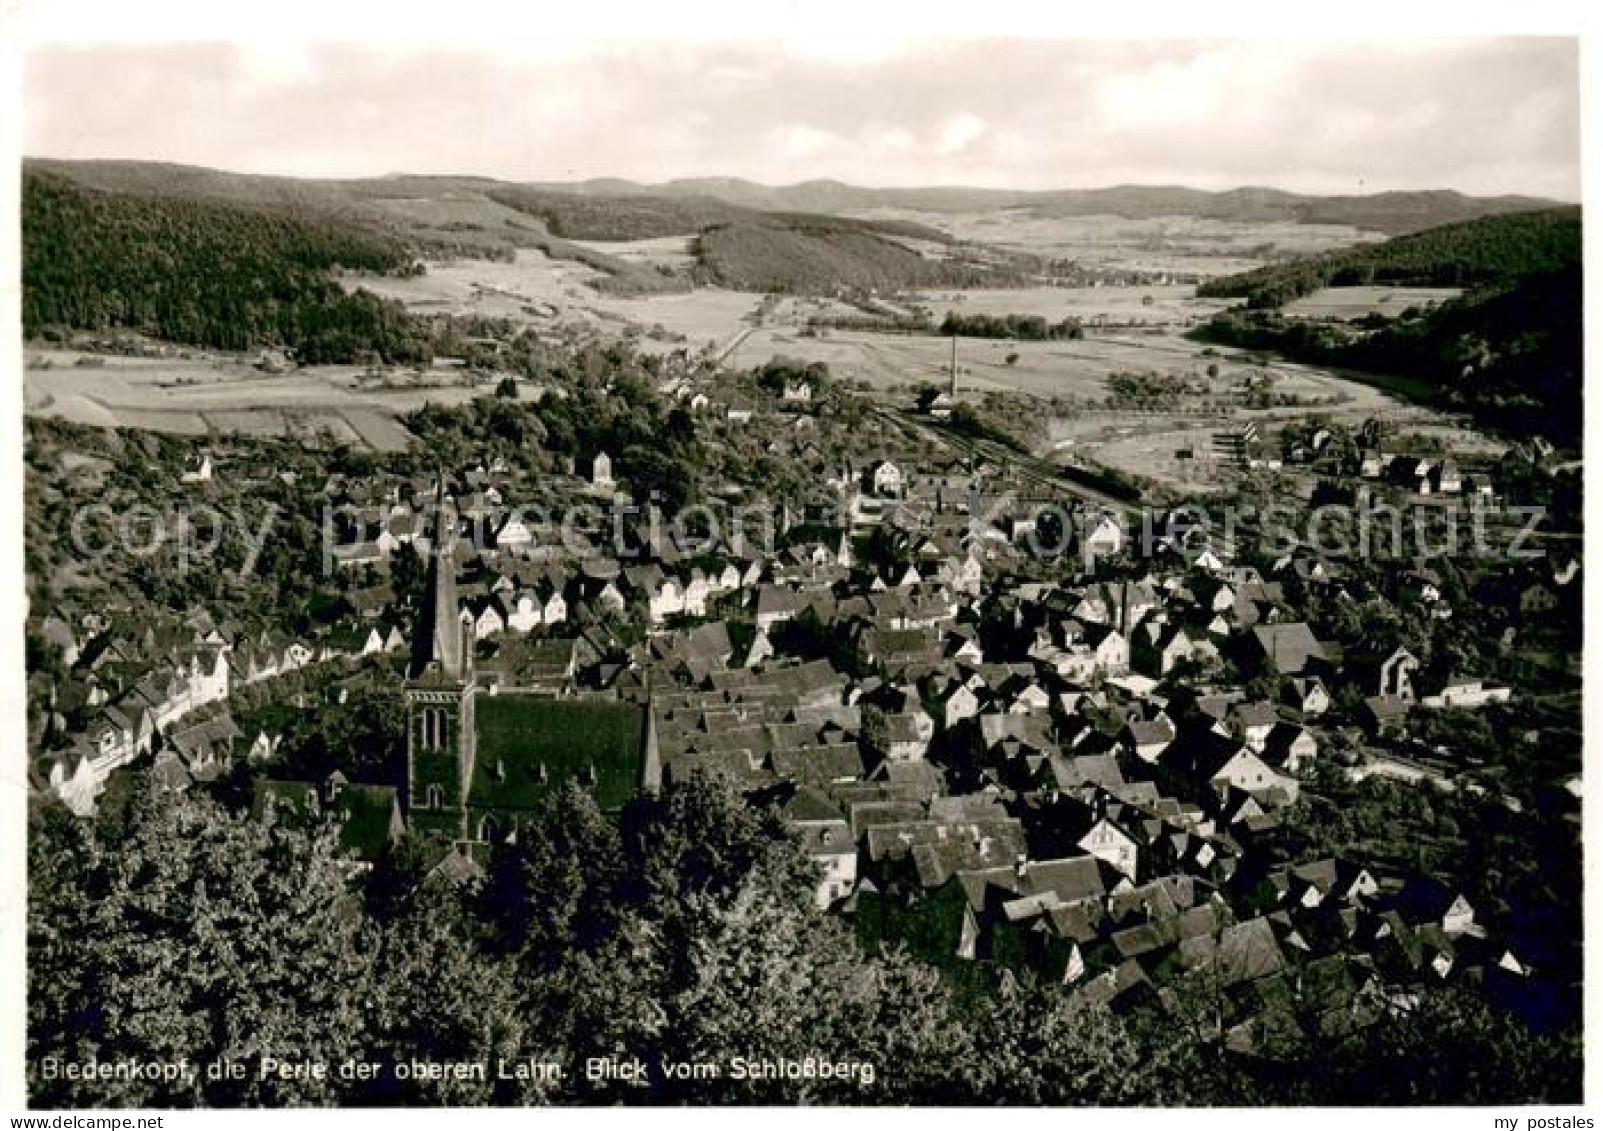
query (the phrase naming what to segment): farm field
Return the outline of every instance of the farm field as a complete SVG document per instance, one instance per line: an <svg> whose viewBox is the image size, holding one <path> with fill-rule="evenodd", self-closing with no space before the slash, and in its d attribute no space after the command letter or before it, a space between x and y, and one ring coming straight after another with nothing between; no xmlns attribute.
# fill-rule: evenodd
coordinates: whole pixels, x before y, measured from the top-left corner
<svg viewBox="0 0 1603 1131"><path fill-rule="evenodd" d="M396 418L427 403L460 404L483 392L459 376L446 372L388 375L384 388L363 380L363 369L351 366L314 367L280 375L265 375L242 363L216 358L179 359L107 358L90 368L72 364L80 355L70 351L29 350L24 376L25 411L105 427L133 427L189 435L229 432L268 436L321 436L382 451L403 449L411 436Z"/></svg>
<svg viewBox="0 0 1603 1131"><path fill-rule="evenodd" d="M1395 317L1411 307L1422 307L1438 304L1459 297L1462 291L1457 288L1392 287L1385 286L1349 286L1324 288L1286 305L1285 313L1293 317L1355 319L1374 314Z"/></svg>
<svg viewBox="0 0 1603 1131"><path fill-rule="evenodd" d="M564 327L617 336L633 330L643 334L638 343L642 350L660 352L686 346L693 350L726 342L741 330L743 321L757 306L763 296L705 287L691 292L627 297L604 294L593 285L605 276L594 269L572 261L552 259L539 250L523 249L513 262L475 261L429 262L425 275L409 278L349 274L343 282L400 302L418 313L442 313L500 318L553 329ZM589 241L584 245L625 258L644 247L659 255L670 245L684 246L685 239L657 239L620 244Z"/></svg>
<svg viewBox="0 0 1603 1131"><path fill-rule="evenodd" d="M519 249L513 262L466 260L428 262L425 275L407 278L350 273L341 280L348 288L364 288L380 296L398 301L419 312L473 315L531 321L556 318L559 308L586 301L596 293L588 285L603 276L598 270L573 261L552 259L539 250Z"/></svg>
<svg viewBox="0 0 1603 1131"><path fill-rule="evenodd" d="M972 393L1017 391L1044 398L1062 397L1101 402L1108 396L1106 378L1114 372L1173 373L1204 381L1209 363L1220 365L1216 393L1225 393L1251 373L1272 372L1276 377L1275 391L1311 397L1378 394L1364 386L1335 379L1307 367L1278 362L1267 367L1246 363L1245 356L1217 348L1209 355L1205 345L1163 332L1092 334L1078 341L1026 342L960 338L957 345L961 390ZM835 330L820 338L766 326L754 330L731 356L730 363L738 368L759 365L778 353L804 361L825 361L838 378L865 382L877 392L899 394L925 381L946 382L951 358L951 340L946 337ZM1018 359L1010 365L1006 359L1015 353Z"/></svg>
<svg viewBox="0 0 1603 1131"><path fill-rule="evenodd" d="M1162 286L1036 287L1014 290L979 290L928 292L921 296L921 304L932 310L938 322L948 313L1002 315L1011 314L1038 315L1054 322L1073 316L1091 327L1101 323L1179 326L1194 324L1236 304L1234 300L1197 298L1191 285L1166 285Z"/></svg>
<svg viewBox="0 0 1603 1131"><path fill-rule="evenodd" d="M1378 234L1343 225L1313 225L1284 222L1253 223L1184 216L1135 219L1113 216L1050 217L1020 208L976 213L949 213L902 209L876 209L849 213L865 219L907 220L943 230L960 240L980 242L1015 251L1076 260L1086 265L1133 270L1211 275L1230 274L1262 265L1268 258L1296 254L1314 254L1384 238Z"/></svg>
<svg viewBox="0 0 1603 1131"><path fill-rule="evenodd" d="M647 266L680 269L687 268L695 262L691 249L692 236L671 236L629 241L573 240L569 242L622 260Z"/></svg>

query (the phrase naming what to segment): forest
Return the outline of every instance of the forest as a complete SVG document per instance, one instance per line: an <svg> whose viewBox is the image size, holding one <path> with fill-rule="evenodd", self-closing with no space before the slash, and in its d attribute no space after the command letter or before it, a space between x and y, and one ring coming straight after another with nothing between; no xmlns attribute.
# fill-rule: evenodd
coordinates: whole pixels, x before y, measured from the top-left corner
<svg viewBox="0 0 1603 1131"><path fill-rule="evenodd" d="M1378 285L1480 288L1505 286L1525 276L1552 272L1579 262L1582 219L1578 208L1563 208L1484 217L1401 236L1371 245L1270 266L1201 283L1196 293L1205 298L1245 298L1250 309L1271 309L1328 286Z"/></svg>
<svg viewBox="0 0 1603 1131"><path fill-rule="evenodd" d="M23 326L27 338L57 335L69 330L133 332L180 343L230 350L283 347L302 363L427 360L432 354L429 325L406 314L400 305L363 291L347 292L332 276L340 269L394 274L417 270L409 248L393 234L355 222L272 206L101 192L51 174L28 173L23 183Z"/></svg>
<svg viewBox="0 0 1603 1131"><path fill-rule="evenodd" d="M770 215L751 221L736 221L708 226L693 241L699 281L739 290L803 294L833 294L842 289L866 292L892 292L928 286L973 287L1000 287L1024 285L1034 264L1021 256L1016 264L1003 266L954 253L942 259L925 256L891 237L901 229L838 218Z"/></svg>
<svg viewBox="0 0 1603 1131"><path fill-rule="evenodd" d="M1199 340L1254 350L1274 350L1294 360L1425 381L1436 391L1432 399L1447 407L1466 411L1489 430L1517 437L1541 436L1565 448L1578 448L1581 439L1582 369L1581 268L1576 260L1556 271L1527 275L1505 289L1475 292L1428 310L1407 312L1396 320L1353 326L1288 318L1274 311L1228 311L1192 332Z"/></svg>
<svg viewBox="0 0 1603 1131"><path fill-rule="evenodd" d="M1079 318L1069 317L1055 323L1039 315L1006 314L1002 315L949 313L941 323L939 332L943 335L1028 341L1081 340L1084 336L1084 330Z"/></svg>

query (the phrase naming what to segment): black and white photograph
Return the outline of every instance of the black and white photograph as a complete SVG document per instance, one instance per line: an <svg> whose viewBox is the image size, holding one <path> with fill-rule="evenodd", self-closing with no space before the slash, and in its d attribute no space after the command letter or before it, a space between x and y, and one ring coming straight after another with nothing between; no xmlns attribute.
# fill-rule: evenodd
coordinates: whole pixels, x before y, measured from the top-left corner
<svg viewBox="0 0 1603 1131"><path fill-rule="evenodd" d="M435 37L308 24L228 37L108 14L115 35L57 13L18 42L7 458L15 747L3 779L17 875L0 909L19 956L4 1106L33 1115L266 1108L919 1107L1461 1109L1455 1128L1584 1128L1582 128L1582 37L1521 35L969 34L908 20L870 37L782 23L774 34L616 25L551 36L470 20L470 3Z"/></svg>

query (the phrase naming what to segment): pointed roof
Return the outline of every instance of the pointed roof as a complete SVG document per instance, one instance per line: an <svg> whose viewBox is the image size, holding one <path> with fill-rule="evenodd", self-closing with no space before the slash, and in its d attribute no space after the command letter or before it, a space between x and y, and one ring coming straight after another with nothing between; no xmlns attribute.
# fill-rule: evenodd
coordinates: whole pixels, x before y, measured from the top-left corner
<svg viewBox="0 0 1603 1131"><path fill-rule="evenodd" d="M442 473L437 480L435 506L435 532L432 540L428 583L414 641L410 675L415 679L427 674L436 674L449 679L460 680L463 676L462 634L458 622L458 599L456 589L454 545L454 510L448 510L444 478Z"/></svg>

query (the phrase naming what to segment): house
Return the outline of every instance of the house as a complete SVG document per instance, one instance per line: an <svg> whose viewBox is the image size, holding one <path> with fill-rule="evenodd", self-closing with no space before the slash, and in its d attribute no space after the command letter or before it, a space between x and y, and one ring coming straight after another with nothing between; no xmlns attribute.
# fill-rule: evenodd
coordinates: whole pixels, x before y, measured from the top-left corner
<svg viewBox="0 0 1603 1131"><path fill-rule="evenodd" d="M1182 625L1173 623L1166 625L1151 620L1142 624L1135 633L1135 644L1132 648L1132 666L1139 672L1157 679L1166 676L1182 663L1205 664L1219 660L1219 652L1216 646L1201 633L1194 633Z"/></svg>
<svg viewBox="0 0 1603 1131"><path fill-rule="evenodd" d="M1127 673L1130 667L1130 644L1126 636L1111 625L1093 624L1085 628L1078 639L1071 641L1066 649L1058 652L1052 661L1058 673L1066 679L1078 682L1088 682L1097 676L1120 675Z"/></svg>
<svg viewBox="0 0 1603 1131"><path fill-rule="evenodd" d="M839 807L817 788L809 785L781 787L789 796L778 805L782 819L799 834L804 850L820 870L814 900L816 908L823 910L849 895L857 881L858 851L851 829Z"/></svg>
<svg viewBox="0 0 1603 1131"><path fill-rule="evenodd" d="M879 460L870 469L870 481L874 492L881 497L900 497L903 487L903 474L897 465L888 460Z"/></svg>
<svg viewBox="0 0 1603 1131"><path fill-rule="evenodd" d="M506 627L516 633L525 634L544 623L544 606L534 591L525 588L514 597L506 613Z"/></svg>
<svg viewBox="0 0 1603 1131"><path fill-rule="evenodd" d="M1124 532L1118 521L1109 514L1099 513L1090 517L1085 523L1081 543L1082 558L1090 562L1097 558L1119 553L1124 544Z"/></svg>
<svg viewBox="0 0 1603 1131"><path fill-rule="evenodd" d="M1380 735L1394 733L1405 725L1411 702L1396 695L1376 695L1365 698L1361 718L1371 732Z"/></svg>
<svg viewBox="0 0 1603 1131"><path fill-rule="evenodd" d="M1350 656L1346 668L1365 695L1391 697L1410 703L1416 698L1415 679L1420 667L1419 659L1404 646L1400 645L1388 651Z"/></svg>
<svg viewBox="0 0 1603 1131"><path fill-rule="evenodd" d="M1351 904L1374 898L1381 890L1375 876L1365 867L1347 859L1327 857L1294 867L1285 878L1287 885L1287 897L1296 904L1310 908L1325 905L1332 900L1338 903Z"/></svg>
<svg viewBox="0 0 1603 1131"><path fill-rule="evenodd" d="M212 480L214 471L211 453L204 451L191 455L186 461L186 468L182 473L180 477L181 482L186 484L208 482Z"/></svg>
<svg viewBox="0 0 1603 1131"><path fill-rule="evenodd" d="M1330 708L1331 700L1328 690L1322 680L1317 677L1297 677L1287 681L1284 696L1285 704L1298 712L1305 718L1317 718Z"/></svg>
<svg viewBox="0 0 1603 1131"><path fill-rule="evenodd" d="M521 511L513 510L507 514L495 532L495 543L498 548L517 551L525 550L534 545L536 540L536 535L533 528L525 519Z"/></svg>
<svg viewBox="0 0 1603 1131"><path fill-rule="evenodd" d="M1136 720L1126 724L1120 738L1128 752L1148 763L1156 763L1175 737L1174 728L1167 718L1161 716L1157 719L1150 721Z"/></svg>
<svg viewBox="0 0 1603 1131"><path fill-rule="evenodd" d="M754 612L757 627L765 631L798 615L808 605L808 598L805 593L782 586L764 585L757 591Z"/></svg>
<svg viewBox="0 0 1603 1131"><path fill-rule="evenodd" d="M934 722L927 713L917 708L885 716L887 756L893 762L905 762L919 760L925 756L934 733Z"/></svg>
<svg viewBox="0 0 1603 1131"><path fill-rule="evenodd" d="M1273 673L1288 677L1317 674L1329 663L1324 645L1316 639L1308 625L1302 621L1254 625L1246 636L1246 649L1248 656Z"/></svg>
<svg viewBox="0 0 1603 1131"><path fill-rule="evenodd" d="M1289 773L1297 773L1314 761L1318 752L1318 743L1312 732L1303 727L1284 722L1276 722L1266 736L1261 746L1255 749L1266 762Z"/></svg>
<svg viewBox="0 0 1603 1131"><path fill-rule="evenodd" d="M591 477L592 485L600 489L610 489L614 484L612 462L606 452L599 452L592 461Z"/></svg>
<svg viewBox="0 0 1603 1131"><path fill-rule="evenodd" d="M507 627L507 614L500 600L494 594L477 599L470 603L468 613L472 618L474 637L480 640L504 632Z"/></svg>
<svg viewBox="0 0 1603 1131"><path fill-rule="evenodd" d="M1139 862L1140 856L1138 844L1130 834L1106 816L1097 821L1079 841L1078 846L1089 855L1105 862L1133 882L1138 879Z"/></svg>
<svg viewBox="0 0 1603 1131"><path fill-rule="evenodd" d="M1476 931L1475 911L1465 895L1460 891L1438 880L1427 877L1416 876L1410 878L1399 892L1388 902L1408 925L1415 927L1436 927L1452 938Z"/></svg>
<svg viewBox="0 0 1603 1131"><path fill-rule="evenodd" d="M1421 696L1419 701L1421 706L1432 708L1476 708L1492 703L1508 702L1512 693L1510 687L1489 683L1480 678L1464 675L1452 675L1437 680L1427 693Z"/></svg>
<svg viewBox="0 0 1603 1131"><path fill-rule="evenodd" d="M1251 751L1261 754L1270 734L1280 720L1274 706L1265 701L1237 703L1231 710L1228 719L1234 732Z"/></svg>

